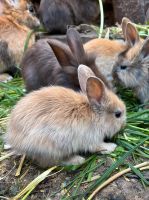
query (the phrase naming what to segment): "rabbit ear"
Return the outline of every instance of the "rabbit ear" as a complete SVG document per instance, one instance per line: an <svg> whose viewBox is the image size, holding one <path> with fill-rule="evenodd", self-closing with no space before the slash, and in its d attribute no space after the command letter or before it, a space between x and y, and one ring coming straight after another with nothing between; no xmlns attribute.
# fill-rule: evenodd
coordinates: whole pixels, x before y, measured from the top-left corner
<svg viewBox="0 0 149 200"><path fill-rule="evenodd" d="M83 45L79 34L74 28L71 28L67 30L67 41L70 48L73 54L73 55L76 60L78 65L80 64L84 64L85 62L86 57Z"/></svg>
<svg viewBox="0 0 149 200"><path fill-rule="evenodd" d="M149 37L147 38L146 39L143 44L142 49L141 47L140 54L141 58L147 58L145 57L149 56Z"/></svg>
<svg viewBox="0 0 149 200"><path fill-rule="evenodd" d="M125 39L126 41L126 28L128 23L131 22L128 18L124 17L122 19L122 24L121 22L122 31Z"/></svg>
<svg viewBox="0 0 149 200"><path fill-rule="evenodd" d="M138 32L136 28L132 23L128 22L127 24L126 31L126 40L131 47L133 46L140 41L140 38Z"/></svg>
<svg viewBox="0 0 149 200"><path fill-rule="evenodd" d="M91 69L85 65L79 65L78 70L78 77L80 86L83 93L86 93L86 87L87 79L92 76L96 76L95 75Z"/></svg>
<svg viewBox="0 0 149 200"><path fill-rule="evenodd" d="M65 66L72 65L72 63L74 60L74 58L71 53L67 45L64 44L56 40L48 40L47 43L49 44L53 51L58 61L62 67Z"/></svg>
<svg viewBox="0 0 149 200"><path fill-rule="evenodd" d="M98 105L100 104L102 100L105 93L105 86L103 82L99 79L95 77L89 77L87 80L86 88L86 92L90 103L92 103Z"/></svg>

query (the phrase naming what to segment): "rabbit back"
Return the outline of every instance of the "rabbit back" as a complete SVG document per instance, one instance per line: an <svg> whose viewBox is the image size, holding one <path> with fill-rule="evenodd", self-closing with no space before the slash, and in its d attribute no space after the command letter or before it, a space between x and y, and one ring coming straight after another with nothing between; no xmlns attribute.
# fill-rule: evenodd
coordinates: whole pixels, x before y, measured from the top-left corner
<svg viewBox="0 0 149 200"><path fill-rule="evenodd" d="M85 141L78 136L79 131L82 131L82 127L85 127L86 132L90 125L86 122L89 122L88 115L89 117L89 110L86 110L86 97L80 95L71 90L65 88L55 87L51 87L49 88L43 88L41 92L40 90L29 94L20 101L16 106L11 115L11 119L8 126L7 140L12 147L15 147L16 150L21 153L26 153L34 159L40 154L42 156L44 155L45 160L49 159L58 160L62 159L66 156L67 157L77 150L83 145L79 143ZM83 105L80 109L79 105ZM16 121L20 123L18 125ZM83 107L83 112L81 111Z"/></svg>

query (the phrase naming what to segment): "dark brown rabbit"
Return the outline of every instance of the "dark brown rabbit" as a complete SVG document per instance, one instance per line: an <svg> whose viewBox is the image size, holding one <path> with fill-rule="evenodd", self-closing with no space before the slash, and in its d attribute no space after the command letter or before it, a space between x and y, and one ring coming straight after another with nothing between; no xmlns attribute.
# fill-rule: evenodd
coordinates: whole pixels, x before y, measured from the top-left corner
<svg viewBox="0 0 149 200"><path fill-rule="evenodd" d="M31 0L34 5L35 5L35 9L40 19L48 32L52 32L57 33L55 32L62 33L66 33L67 25L78 25L82 23L86 23L91 24L95 23L99 18L99 8L98 1L96 0L53 0L43 0L39 1Z"/></svg>
<svg viewBox="0 0 149 200"><path fill-rule="evenodd" d="M74 29L72 28L67 31L67 40L69 46L59 41L51 39L52 40L40 40L35 43L25 54L21 64L22 71L22 75L25 82L26 88L28 92L38 89L45 86L52 85L59 85L74 89L75 90L79 90L80 88L77 75L77 69L80 64L84 64L90 67L93 71L97 77L101 78L106 85L110 87L104 78L97 69L94 63L95 58L92 54L90 57L85 53L81 39L79 33Z"/></svg>

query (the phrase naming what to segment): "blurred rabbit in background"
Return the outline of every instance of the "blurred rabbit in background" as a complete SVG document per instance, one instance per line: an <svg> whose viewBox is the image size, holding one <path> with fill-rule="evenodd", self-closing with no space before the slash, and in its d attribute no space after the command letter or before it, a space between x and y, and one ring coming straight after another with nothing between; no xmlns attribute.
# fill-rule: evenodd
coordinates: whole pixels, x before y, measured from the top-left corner
<svg viewBox="0 0 149 200"><path fill-rule="evenodd" d="M39 27L40 23L38 19L34 16L33 16L31 12L27 9L24 10L25 7L21 9L17 8L18 4L17 3L16 5L14 1L2 0L1 0L0 5L0 74L2 74L6 72L13 76L16 72L17 70L17 66L20 62L22 58L24 47L25 42L28 34L31 30L32 29ZM7 76L0 75L0 81L4 81L10 80L11 77L6 75ZM35 39L33 35L28 45L31 46L35 41Z"/></svg>
<svg viewBox="0 0 149 200"><path fill-rule="evenodd" d="M33 4L39 18L43 24L46 30L50 33L66 33L67 27L69 25L78 25L83 23L92 24L96 24L99 19L99 8L98 1L96 0L53 0L30 0Z"/></svg>

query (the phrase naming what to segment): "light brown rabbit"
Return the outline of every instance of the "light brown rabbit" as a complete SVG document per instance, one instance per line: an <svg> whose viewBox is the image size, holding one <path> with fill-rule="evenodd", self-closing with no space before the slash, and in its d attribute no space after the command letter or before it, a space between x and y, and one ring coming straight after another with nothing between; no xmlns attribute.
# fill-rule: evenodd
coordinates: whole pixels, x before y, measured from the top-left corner
<svg viewBox="0 0 149 200"><path fill-rule="evenodd" d="M126 117L126 109L124 103L112 92L107 88L101 80L94 76L94 74L91 69L84 65L80 65L78 69L78 76L81 88L83 93L79 93L67 88L56 86L46 87L28 94L20 100L14 109L11 114L6 137L9 144L19 153L25 153L26 155L39 163L41 167L48 167L49 165L62 164L68 165L71 164L79 164L83 163L85 159L77 154L79 151L86 152L86 151L95 152L101 151L103 153L110 153L116 148L116 144L103 142L105 137L111 138L118 132L125 123Z"/></svg>
<svg viewBox="0 0 149 200"><path fill-rule="evenodd" d="M119 40L100 39L94 39L88 42L84 45L84 48L87 53L92 53L96 54L96 65L99 69L102 74L107 77L107 80L112 81L113 80L112 73L113 66L119 53L123 52L127 49L133 51L133 46L132 42L130 45L130 39L133 33L134 29L136 30L135 26L134 26L128 18L124 17L122 20L122 25L121 23L122 30L124 37L125 41ZM129 22L130 26L126 27Z"/></svg>
<svg viewBox="0 0 149 200"><path fill-rule="evenodd" d="M113 75L115 79L116 77L117 82L125 86L125 87L132 88L141 103L145 103L149 101L149 37L142 43L135 31L134 30L133 40L131 40L134 45L134 47L130 50L124 52L119 55L113 69Z"/></svg>
<svg viewBox="0 0 149 200"><path fill-rule="evenodd" d="M15 66L19 64L22 58L24 47L25 42L28 34L31 30L30 28L36 28L40 25L39 20L26 10L25 11L17 9L11 5L8 4L6 0L2 0L0 3L0 9L2 13L0 16L0 52L2 52L2 54L0 54L0 73L6 72L10 72L9 71L11 67L11 71ZM33 44L35 40L34 36L33 36L30 41L29 46ZM7 63L8 53L9 55L10 64L10 68L9 69L9 65L7 65L8 61ZM7 48L7 49L2 48L5 42L8 47ZM11 63L13 63L13 67L12 68ZM0 80L1 82L1 77Z"/></svg>

